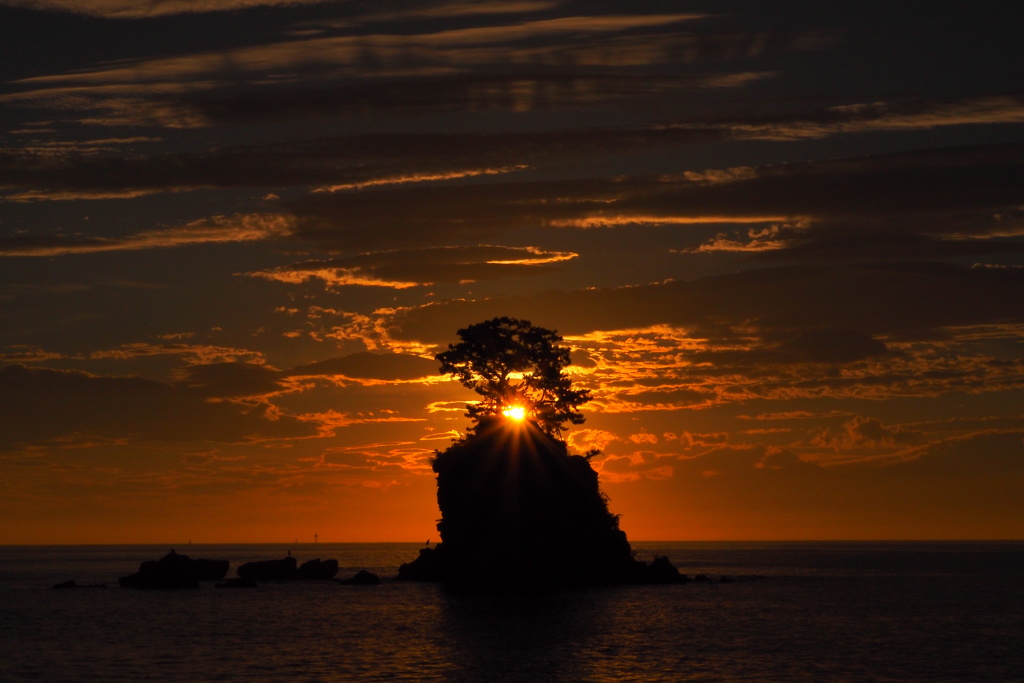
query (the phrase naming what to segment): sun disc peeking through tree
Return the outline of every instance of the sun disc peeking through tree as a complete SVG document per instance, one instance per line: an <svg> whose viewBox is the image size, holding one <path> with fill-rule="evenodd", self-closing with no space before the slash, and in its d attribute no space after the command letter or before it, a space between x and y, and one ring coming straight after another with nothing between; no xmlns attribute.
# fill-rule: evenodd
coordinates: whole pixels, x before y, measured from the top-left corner
<svg viewBox="0 0 1024 683"><path fill-rule="evenodd" d="M527 415L527 411L523 406L517 405L513 405L507 407L502 410L502 415L509 420L516 422L520 422L526 419Z"/></svg>
<svg viewBox="0 0 1024 683"><path fill-rule="evenodd" d="M528 420L549 435L558 437L565 423L581 424L585 419L578 408L591 399L589 390L574 389L564 369L571 363L569 349L559 344L563 339L554 331L532 325L529 321L505 317L497 317L457 331L461 341L436 356L442 373L453 375L465 386L481 396L481 401L467 406L467 416L475 421L474 429L483 419L501 416L516 422Z"/></svg>

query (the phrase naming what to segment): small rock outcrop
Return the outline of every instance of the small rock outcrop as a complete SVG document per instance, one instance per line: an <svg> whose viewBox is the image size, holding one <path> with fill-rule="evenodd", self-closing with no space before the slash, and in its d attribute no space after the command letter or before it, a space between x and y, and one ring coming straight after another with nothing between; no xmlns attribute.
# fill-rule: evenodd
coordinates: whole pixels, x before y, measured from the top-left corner
<svg viewBox="0 0 1024 683"><path fill-rule="evenodd" d="M238 567L237 573L240 578L250 578L254 580L289 580L297 578L298 572L297 560L293 557L289 556L281 559L248 562Z"/></svg>
<svg viewBox="0 0 1024 683"><path fill-rule="evenodd" d="M193 559L186 555L179 554L172 550L160 560L142 562L137 573L119 578L119 585L123 587L153 589L197 588L201 580L220 580L227 574L228 562L220 560Z"/></svg>
<svg viewBox="0 0 1024 683"><path fill-rule="evenodd" d="M329 580L334 578L338 571L338 561L333 559L323 560L317 558L303 563L298 569L295 578L299 579L318 580Z"/></svg>
<svg viewBox="0 0 1024 683"><path fill-rule="evenodd" d="M635 559L625 533L618 527L618 517L609 512L606 498L600 490L597 475L586 458L568 454L566 444L527 423L518 425L499 420L482 421L475 433L438 454L432 467L437 474L437 498L442 517L438 525L442 541L434 548L423 548L416 559L399 567L399 580L437 581L470 588L541 588L596 584L673 582L683 580L666 559L650 566Z"/></svg>
<svg viewBox="0 0 1024 683"><path fill-rule="evenodd" d="M322 560L318 558L307 561L300 566L295 558L290 555L280 559L255 561L243 564L237 569L237 573L240 578L259 580L329 580L334 578L338 571L338 561L333 559Z"/></svg>
<svg viewBox="0 0 1024 683"><path fill-rule="evenodd" d="M377 574L364 570L360 570L355 575L348 579L339 580L338 583L345 585L376 585L380 584L381 580Z"/></svg>

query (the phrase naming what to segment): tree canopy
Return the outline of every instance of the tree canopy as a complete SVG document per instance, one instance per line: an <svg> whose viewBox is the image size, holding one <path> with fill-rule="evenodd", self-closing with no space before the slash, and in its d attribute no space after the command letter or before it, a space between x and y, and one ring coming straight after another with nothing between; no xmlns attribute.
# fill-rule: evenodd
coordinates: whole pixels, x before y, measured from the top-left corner
<svg viewBox="0 0 1024 683"><path fill-rule="evenodd" d="M480 402L468 406L467 415L478 424L484 418L518 414L530 420L547 434L558 437L565 423L580 424L586 420L578 408L591 399L589 390L572 389L572 380L564 373L571 361L569 349L558 344L563 340L555 331L532 325L529 321L506 317L497 317L457 331L462 341L436 356L442 373L454 375L465 386L481 396Z"/></svg>

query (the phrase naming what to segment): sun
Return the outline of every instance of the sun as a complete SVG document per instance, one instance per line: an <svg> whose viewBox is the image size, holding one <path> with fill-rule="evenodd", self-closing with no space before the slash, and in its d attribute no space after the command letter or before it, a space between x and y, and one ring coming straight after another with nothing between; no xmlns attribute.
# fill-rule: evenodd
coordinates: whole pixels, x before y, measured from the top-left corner
<svg viewBox="0 0 1024 683"><path fill-rule="evenodd" d="M516 422L522 422L526 417L527 411L523 406L515 405L506 407L502 411L502 413L506 418Z"/></svg>

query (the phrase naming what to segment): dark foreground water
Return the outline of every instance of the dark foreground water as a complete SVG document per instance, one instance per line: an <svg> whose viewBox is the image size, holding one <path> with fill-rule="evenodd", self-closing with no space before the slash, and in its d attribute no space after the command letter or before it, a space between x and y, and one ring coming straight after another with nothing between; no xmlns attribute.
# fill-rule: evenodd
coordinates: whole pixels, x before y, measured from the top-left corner
<svg viewBox="0 0 1024 683"><path fill-rule="evenodd" d="M342 586L332 582L262 583L259 588L144 591L117 588L117 577L134 571L140 561L163 556L165 546L0 547L0 681L366 681L1024 681L1024 543L633 543L642 559L665 553L684 573L766 578L726 583L594 588L541 596L481 596L454 594L438 586L387 581L376 587ZM339 559L344 578L363 568L393 578L399 563L416 557L416 544L321 544L317 546L254 545L177 547L178 553L231 561L230 576L242 561L283 557L289 550L301 561L315 557ZM51 585L68 579L109 585L106 589L52 590Z"/></svg>

